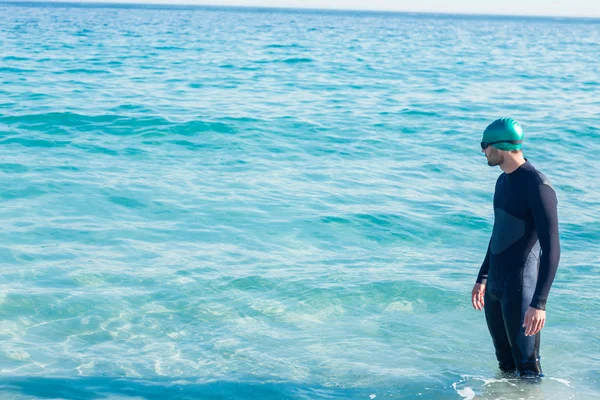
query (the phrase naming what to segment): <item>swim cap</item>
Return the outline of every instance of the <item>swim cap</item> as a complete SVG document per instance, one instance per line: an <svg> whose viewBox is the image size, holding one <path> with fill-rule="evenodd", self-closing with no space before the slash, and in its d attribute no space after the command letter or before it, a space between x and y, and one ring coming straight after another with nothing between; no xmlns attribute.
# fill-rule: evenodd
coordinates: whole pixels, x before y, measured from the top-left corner
<svg viewBox="0 0 600 400"><path fill-rule="evenodd" d="M511 118L500 118L491 123L485 130L483 134L483 141L489 143L504 141L523 141L524 137L523 130L519 123ZM501 143L496 143L491 145L500 150L509 151L522 149L522 143L510 143L505 142Z"/></svg>

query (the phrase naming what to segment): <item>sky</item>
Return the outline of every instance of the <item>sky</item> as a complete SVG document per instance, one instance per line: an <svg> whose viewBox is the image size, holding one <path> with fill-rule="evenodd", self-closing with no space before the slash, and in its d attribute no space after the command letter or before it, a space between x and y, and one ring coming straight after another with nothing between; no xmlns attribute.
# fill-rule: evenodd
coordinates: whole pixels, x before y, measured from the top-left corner
<svg viewBox="0 0 600 400"><path fill-rule="evenodd" d="M519 15L559 16L576 17L600 17L600 0L56 0L83 3L101 2L106 3L184 4L190 5L220 5L272 7L315 8L372 10L403 11L449 13L486 14Z"/></svg>

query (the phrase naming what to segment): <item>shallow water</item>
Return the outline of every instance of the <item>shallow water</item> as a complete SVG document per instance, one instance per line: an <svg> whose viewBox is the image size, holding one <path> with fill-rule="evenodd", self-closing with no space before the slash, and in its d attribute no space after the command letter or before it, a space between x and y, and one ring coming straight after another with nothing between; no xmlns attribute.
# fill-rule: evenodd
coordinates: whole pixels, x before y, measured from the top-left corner
<svg viewBox="0 0 600 400"><path fill-rule="evenodd" d="M597 155L600 151L600 22L580 20L162 7L82 7L0 4L0 313L0 393L7 398L283 398L600 399L600 297L598 287L600 195ZM499 169L489 168L478 148L482 130L493 118L507 115L521 121L526 133L525 156L550 179L558 194L562 254L560 267L548 303L548 322L542 333L541 361L547 378L537 386L497 376L492 344L482 314L471 309L470 293L491 234L493 188Z"/></svg>

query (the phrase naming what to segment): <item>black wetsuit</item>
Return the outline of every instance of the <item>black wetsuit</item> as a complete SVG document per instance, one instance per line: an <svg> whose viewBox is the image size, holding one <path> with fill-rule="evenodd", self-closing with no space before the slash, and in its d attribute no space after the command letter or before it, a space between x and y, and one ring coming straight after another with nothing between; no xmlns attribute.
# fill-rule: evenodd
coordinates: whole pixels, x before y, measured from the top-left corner
<svg viewBox="0 0 600 400"><path fill-rule="evenodd" d="M557 214L557 201L555 192L544 175L538 171L527 161L510 174L502 173L497 181L494 198L495 223L485 259L476 282L486 284L484 300L486 321L494 344L500 368L506 372L517 370L521 376L540 376L541 372L539 352L540 334L525 337L524 316L529 306L545 311L546 300L557 270L560 254Z"/></svg>

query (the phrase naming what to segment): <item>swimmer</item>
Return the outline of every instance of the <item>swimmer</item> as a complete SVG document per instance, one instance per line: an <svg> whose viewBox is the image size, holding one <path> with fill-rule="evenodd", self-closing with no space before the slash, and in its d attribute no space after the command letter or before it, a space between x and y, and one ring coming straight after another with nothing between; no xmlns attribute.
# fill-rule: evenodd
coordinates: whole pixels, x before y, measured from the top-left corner
<svg viewBox="0 0 600 400"><path fill-rule="evenodd" d="M472 291L472 306L478 310L484 309L487 325L492 338L500 370L509 374L516 374L524 378L538 378L543 376L539 356L540 332L546 321L546 301L558 267L560 255L556 194L547 178L540 172L523 156L522 147L524 137L522 128L514 119L502 118L490 124L484 131L481 147L489 166L499 166L503 171L496 183L493 203L495 218L493 230L485 258Z"/></svg>

